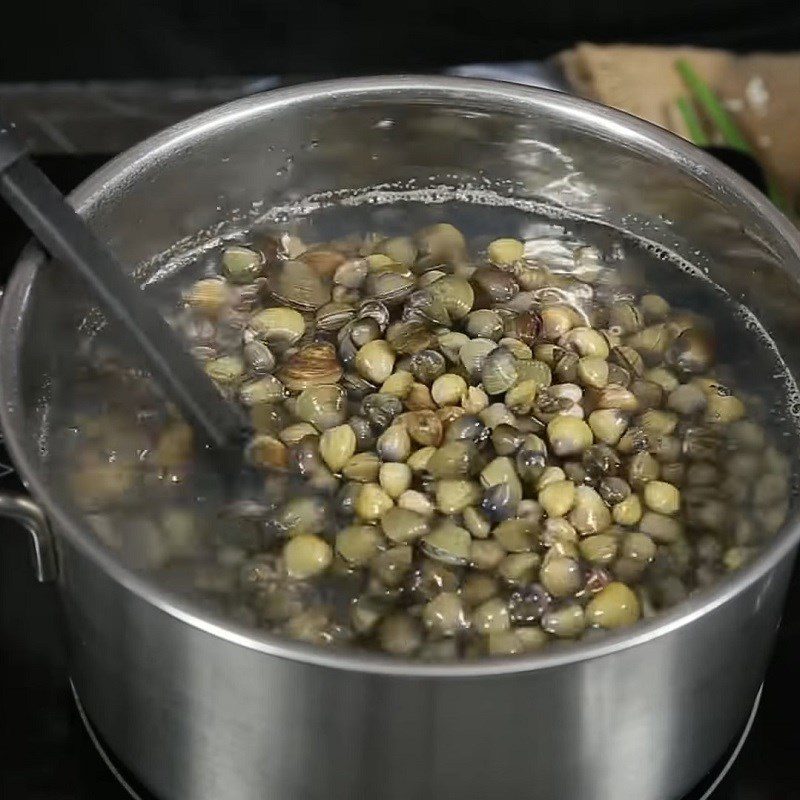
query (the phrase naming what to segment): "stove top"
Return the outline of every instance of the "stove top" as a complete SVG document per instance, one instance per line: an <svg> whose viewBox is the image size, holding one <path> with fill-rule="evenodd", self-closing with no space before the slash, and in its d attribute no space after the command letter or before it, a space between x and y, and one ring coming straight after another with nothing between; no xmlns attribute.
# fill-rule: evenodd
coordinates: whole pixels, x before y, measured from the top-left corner
<svg viewBox="0 0 800 800"><path fill-rule="evenodd" d="M131 790L143 800L154 800L108 756L106 760L96 747L103 745L86 726L71 691L65 657L60 614L55 587L35 583L26 535L4 519L0 524L0 742L0 796L22 800L129 800ZM796 575L791 587L785 614L759 706L755 711L750 729L743 730L741 744L735 741L720 762L686 800L800 800L800 727L795 720L795 709L800 706L800 575ZM41 156L38 163L65 192L104 162L107 156L74 155ZM0 206L0 281L4 282L19 250L28 237L7 208ZM11 469L0 468L0 489L19 489L21 485ZM0 464L9 464L6 455L0 452Z"/></svg>

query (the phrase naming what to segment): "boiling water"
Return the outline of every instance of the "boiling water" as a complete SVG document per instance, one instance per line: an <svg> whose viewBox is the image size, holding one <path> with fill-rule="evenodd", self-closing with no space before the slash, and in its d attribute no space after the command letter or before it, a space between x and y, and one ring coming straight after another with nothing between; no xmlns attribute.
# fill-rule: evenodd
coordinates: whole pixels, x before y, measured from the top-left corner
<svg viewBox="0 0 800 800"><path fill-rule="evenodd" d="M381 203L378 195L367 201L319 206L306 216L276 215L232 240L244 243L258 242L265 232L288 231L308 244L377 232L384 236L405 235L436 222L450 222L466 235L470 254L478 264L490 241L499 237L515 237L528 242L526 252L555 273L589 277L599 294L660 294L675 308L690 310L712 321L717 341L717 378L733 386L748 402L749 415L768 430L778 449L793 455L797 431L798 390L772 341L753 316L708 279L703 270L611 228L586 220L556 219L530 207L454 201ZM259 625L257 615L240 600L237 586L243 561L265 548L265 537L276 536L269 521L219 515L229 501L213 468L199 460L190 471L145 471L116 504L82 503L98 536L132 567L153 571L166 586L248 625ZM86 378L58 402L56 433L48 448L54 479L69 498L92 489L86 480L75 482L74 475L85 466L84 444L95 436L107 439L102 449L111 464L126 460L148 465L166 419L165 404L139 373L122 371L108 363L121 363L103 329L85 350ZM148 290L168 318L181 328L185 322L182 294L195 279L218 274L222 242L210 242L190 254L149 269ZM320 582L315 590L343 612L358 590L353 576L340 576ZM309 493L306 484L294 479L280 487L284 496ZM345 522L331 521L330 536Z"/></svg>

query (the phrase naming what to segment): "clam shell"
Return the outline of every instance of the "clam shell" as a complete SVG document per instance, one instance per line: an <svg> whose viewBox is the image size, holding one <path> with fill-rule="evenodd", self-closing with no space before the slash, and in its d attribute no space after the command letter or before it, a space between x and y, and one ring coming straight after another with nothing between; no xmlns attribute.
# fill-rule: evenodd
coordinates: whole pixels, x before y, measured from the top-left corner
<svg viewBox="0 0 800 800"><path fill-rule="evenodd" d="M276 374L286 387L292 391L301 391L312 386L337 383L344 373L337 357L335 348L329 343L320 342L310 344L301 348L295 353L289 356L279 368Z"/></svg>
<svg viewBox="0 0 800 800"><path fill-rule="evenodd" d="M340 424L345 421L347 414L347 399L344 391L339 385L317 385L304 390L297 399L295 411L297 417L313 425L320 431Z"/></svg>
<svg viewBox="0 0 800 800"><path fill-rule="evenodd" d="M467 341L461 347L459 351L459 357L462 364L471 378L476 379L481 376L484 362L488 355L498 347L496 343L488 339L476 338Z"/></svg>
<svg viewBox="0 0 800 800"><path fill-rule="evenodd" d="M450 327L451 323L450 315L444 303L427 288L415 291L408 298L403 311L403 320L408 321L426 321L441 326Z"/></svg>
<svg viewBox="0 0 800 800"><path fill-rule="evenodd" d="M443 305L452 320L459 320L465 317L472 309L475 299L474 291L471 285L463 278L452 275L446 275L429 284L428 289Z"/></svg>
<svg viewBox="0 0 800 800"><path fill-rule="evenodd" d="M385 331L390 319L390 312L384 303L377 299L364 300L358 310L357 319L361 319L370 318L376 321L381 331Z"/></svg>
<svg viewBox="0 0 800 800"><path fill-rule="evenodd" d="M533 345L541 334L542 324L541 316L535 312L525 312L511 316L505 318L505 335L508 337L518 339L528 345Z"/></svg>
<svg viewBox="0 0 800 800"><path fill-rule="evenodd" d="M487 394L501 394L509 390L517 381L517 359L504 347L498 347L486 356L481 372L481 381Z"/></svg>
<svg viewBox="0 0 800 800"><path fill-rule="evenodd" d="M351 289L358 289L363 283L367 275L368 269L367 263L365 259L351 259L340 264L334 273L333 280L335 284Z"/></svg>
<svg viewBox="0 0 800 800"><path fill-rule="evenodd" d="M430 385L437 378L444 374L446 370L446 361L443 355L435 350L429 349L425 349L414 354L411 359L411 370L415 379L419 382Z"/></svg>
<svg viewBox="0 0 800 800"><path fill-rule="evenodd" d="M395 351L401 355L412 355L431 347L436 343L437 337L424 322L414 321L396 323L388 328L386 335L386 339Z"/></svg>
<svg viewBox="0 0 800 800"><path fill-rule="evenodd" d="M404 274L387 270L368 275L365 286L366 293L380 301L389 305L393 305L401 302L410 295L415 285L415 280L411 274Z"/></svg>
<svg viewBox="0 0 800 800"><path fill-rule="evenodd" d="M346 260L344 255L337 251L324 248L306 250L298 259L313 269L319 275L323 277L332 277L336 271Z"/></svg>
<svg viewBox="0 0 800 800"><path fill-rule="evenodd" d="M323 306L331 300L331 288L329 282L323 279L315 269L303 261L286 261L279 264L272 270L268 279L268 287L272 294L282 302L289 306L300 310L313 311Z"/></svg>
<svg viewBox="0 0 800 800"><path fill-rule="evenodd" d="M519 287L512 274L496 267L480 267L472 274L472 282L480 293L492 303L506 303L519 292Z"/></svg>
<svg viewBox="0 0 800 800"><path fill-rule="evenodd" d="M330 302L318 309L315 318L317 329L328 332L337 331L349 322L355 318L356 311L351 305L344 303L340 303Z"/></svg>
<svg viewBox="0 0 800 800"><path fill-rule="evenodd" d="M341 380L341 384L347 392L349 396L355 399L359 399L375 392L377 387L359 374L355 372L345 372Z"/></svg>

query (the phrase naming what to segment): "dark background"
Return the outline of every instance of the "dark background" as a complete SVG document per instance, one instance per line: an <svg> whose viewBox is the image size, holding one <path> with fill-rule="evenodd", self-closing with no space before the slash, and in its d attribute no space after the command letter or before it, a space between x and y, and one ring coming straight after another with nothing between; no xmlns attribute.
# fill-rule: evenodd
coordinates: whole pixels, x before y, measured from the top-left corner
<svg viewBox="0 0 800 800"><path fill-rule="evenodd" d="M800 3L771 0L515 0L404 0L397 2L328 0L284 1L167 0L55 2L18 4L8 0L1 7L14 13L0 24L0 81L221 76L225 75L308 74L332 75L428 70L464 62L539 59L579 41L612 42L690 43L742 49L797 49L800 45Z"/></svg>

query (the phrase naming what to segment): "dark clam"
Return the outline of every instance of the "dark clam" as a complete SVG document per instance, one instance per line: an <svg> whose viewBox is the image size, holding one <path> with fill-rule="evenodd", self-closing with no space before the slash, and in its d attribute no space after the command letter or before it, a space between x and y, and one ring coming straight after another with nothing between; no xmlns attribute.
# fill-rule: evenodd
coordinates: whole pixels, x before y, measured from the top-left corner
<svg viewBox="0 0 800 800"><path fill-rule="evenodd" d="M451 423L447 429L446 437L447 441L466 440L476 443L484 442L491 434L491 429L485 426L477 416L466 414L459 417Z"/></svg>
<svg viewBox="0 0 800 800"><path fill-rule="evenodd" d="M536 312L524 312L506 317L504 324L505 332L505 336L517 339L530 346L535 344L541 334L542 324L541 316Z"/></svg>
<svg viewBox="0 0 800 800"><path fill-rule="evenodd" d="M452 324L450 315L443 301L428 289L421 289L411 294L406 303L403 312L403 320L411 322L425 322L431 324L448 327Z"/></svg>
<svg viewBox="0 0 800 800"><path fill-rule="evenodd" d="M618 473L622 466L621 459L613 448L604 444L595 444L584 451L582 463L587 476L593 480L598 480L604 477L612 476Z"/></svg>
<svg viewBox="0 0 800 800"><path fill-rule="evenodd" d="M486 489L481 504L481 508L489 517L495 521L500 521L514 517L516 513L518 504L518 497L510 485L502 482Z"/></svg>
<svg viewBox="0 0 800 800"><path fill-rule="evenodd" d="M341 384L346 391L349 397L355 399L361 399L370 394L375 393L377 387L357 373L349 371L345 372L341 380Z"/></svg>
<svg viewBox="0 0 800 800"><path fill-rule="evenodd" d="M523 589L513 592L509 600L509 610L512 621L517 624L524 625L530 625L536 623L550 607L551 599L547 592L540 584L535 583Z"/></svg>
<svg viewBox="0 0 800 800"><path fill-rule="evenodd" d="M385 332L390 320L390 312L386 305L381 301L377 299L370 299L363 301L358 310L357 318L360 319L372 318L378 325L381 332Z"/></svg>
<svg viewBox="0 0 800 800"><path fill-rule="evenodd" d="M382 431L389 427L393 421L403 410L403 406L400 400L392 395L376 393L366 396L361 402L361 413L377 431Z"/></svg>
<svg viewBox="0 0 800 800"><path fill-rule="evenodd" d="M446 369L446 361L443 355L439 351L426 349L418 352L412 356L410 365L412 373L415 379L421 383L428 385L432 384L436 379L445 373Z"/></svg>
<svg viewBox="0 0 800 800"><path fill-rule="evenodd" d="M479 297L484 298L491 304L508 302L519 291L519 287L512 274L495 267L488 266L478 268L473 274L471 279Z"/></svg>
<svg viewBox="0 0 800 800"><path fill-rule="evenodd" d="M516 470L521 480L527 483L534 483L542 474L546 466L546 454L541 451L525 447L517 451L515 458Z"/></svg>
<svg viewBox="0 0 800 800"><path fill-rule="evenodd" d="M354 415L349 418L348 423L355 433L356 439L356 447L357 451L362 452L372 449L377 441L371 423L365 416L359 415Z"/></svg>

